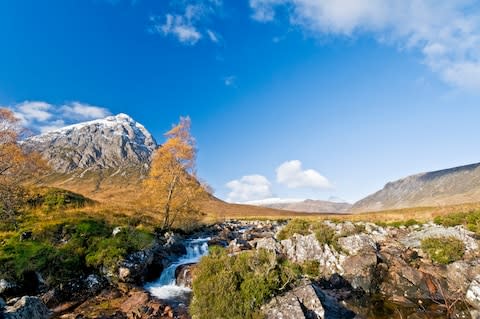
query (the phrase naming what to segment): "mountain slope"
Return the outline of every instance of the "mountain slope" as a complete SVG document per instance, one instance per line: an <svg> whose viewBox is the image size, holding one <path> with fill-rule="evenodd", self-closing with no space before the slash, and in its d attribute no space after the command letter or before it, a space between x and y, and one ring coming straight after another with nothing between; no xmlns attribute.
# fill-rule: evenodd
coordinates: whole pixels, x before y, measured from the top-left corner
<svg viewBox="0 0 480 319"><path fill-rule="evenodd" d="M292 211L298 212L313 213L343 213L348 212L352 205L348 203L342 202L337 202L318 200L314 200L308 199L306 200L284 200L286 201L280 200L277 202L260 201L254 202L249 202L248 204L276 209Z"/></svg>
<svg viewBox="0 0 480 319"><path fill-rule="evenodd" d="M361 212L413 207L448 205L475 202L480 201L480 163L413 175L393 182L387 183L383 189L359 201L353 205L352 211Z"/></svg>
<svg viewBox="0 0 480 319"><path fill-rule="evenodd" d="M97 120L76 124L26 139L22 143L23 149L38 151L49 163L53 172L43 178L43 185L54 186L77 192L100 201L122 201L131 200L134 194L138 193L141 181L147 174L152 155L158 146L155 140L145 127L124 113Z"/></svg>
<svg viewBox="0 0 480 319"><path fill-rule="evenodd" d="M145 127L124 113L102 119L76 124L26 139L22 144L25 149L38 151L47 160L54 171L58 173L70 173L74 171L89 169L95 170L113 168L117 169L148 164L153 152L158 147L155 140Z"/></svg>

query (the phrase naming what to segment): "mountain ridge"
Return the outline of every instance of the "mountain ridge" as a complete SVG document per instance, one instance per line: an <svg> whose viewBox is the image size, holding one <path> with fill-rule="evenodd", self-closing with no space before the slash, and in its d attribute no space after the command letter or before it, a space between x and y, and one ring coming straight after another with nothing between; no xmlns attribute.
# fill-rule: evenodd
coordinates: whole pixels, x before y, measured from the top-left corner
<svg viewBox="0 0 480 319"><path fill-rule="evenodd" d="M356 212L377 211L383 210L425 206L437 206L457 204L476 202L480 201L480 163L475 163L444 169L411 175L388 183L380 190L354 203L352 211Z"/></svg>

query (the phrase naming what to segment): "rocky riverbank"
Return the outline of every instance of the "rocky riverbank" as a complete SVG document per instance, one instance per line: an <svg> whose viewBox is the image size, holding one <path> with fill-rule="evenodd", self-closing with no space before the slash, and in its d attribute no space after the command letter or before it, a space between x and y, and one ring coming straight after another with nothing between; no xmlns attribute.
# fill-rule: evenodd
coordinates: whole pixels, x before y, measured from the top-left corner
<svg viewBox="0 0 480 319"><path fill-rule="evenodd" d="M344 223L322 222L321 231L309 229L285 235L285 223L264 221L250 222L231 221L214 225L203 229L193 236L210 236L209 245L218 245L226 248L231 254L264 249L299 265L310 264L309 272L290 290L274 298L262 308L267 318L424 318L480 318L480 256L477 235L461 226L447 227L429 224L394 227L382 226L369 223ZM35 297L25 297L16 283L0 280L0 306L3 310L3 318L28 319L40 319L52 317L73 318L188 318L187 308L183 307L173 307L149 295L142 287L145 282L159 277L161 271L185 252L184 241L187 237L169 233L157 238L154 244L144 250L130 254L113 269L99 269L86 276L57 287L42 285L41 274L35 274ZM425 240L430 238L456 240L463 243L463 252L458 260L439 263L424 247ZM195 279L195 264L180 267L176 269L177 283L189 287ZM331 234L326 241L325 233Z"/></svg>

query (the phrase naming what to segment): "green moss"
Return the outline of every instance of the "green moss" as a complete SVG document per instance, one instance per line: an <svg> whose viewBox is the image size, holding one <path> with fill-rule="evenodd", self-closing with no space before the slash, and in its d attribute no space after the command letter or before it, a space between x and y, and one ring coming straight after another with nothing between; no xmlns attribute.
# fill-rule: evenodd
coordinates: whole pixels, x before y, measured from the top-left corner
<svg viewBox="0 0 480 319"><path fill-rule="evenodd" d="M430 238L426 238L421 242L421 246L422 250L426 252L433 261L440 264L448 264L455 261L460 260L463 256L465 252L465 247L464 242L453 237L444 237L440 238L432 237Z"/></svg>
<svg viewBox="0 0 480 319"><path fill-rule="evenodd" d="M262 250L251 252L245 252L234 256L230 256L220 248L214 247L209 256L202 258L196 269L193 285L194 298L190 308L190 313L195 317L200 319L207 318L248 318L260 318L259 307L268 301L271 297L287 287L291 283L297 279L297 272L290 263L282 262L272 253Z"/></svg>

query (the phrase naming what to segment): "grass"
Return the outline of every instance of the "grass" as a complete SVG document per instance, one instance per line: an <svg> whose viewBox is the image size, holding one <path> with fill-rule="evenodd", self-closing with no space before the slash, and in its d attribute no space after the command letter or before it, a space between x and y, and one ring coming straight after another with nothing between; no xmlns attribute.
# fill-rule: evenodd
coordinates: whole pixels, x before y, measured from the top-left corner
<svg viewBox="0 0 480 319"><path fill-rule="evenodd" d="M438 216L433 219L436 224L442 225L446 227L450 227L459 225L463 225L469 230L474 232L478 235L480 235L480 210L473 210L468 212L460 212L442 216Z"/></svg>
<svg viewBox="0 0 480 319"><path fill-rule="evenodd" d="M94 202L80 195L63 190L53 189L44 189L33 193L28 206L21 217L18 231L0 231L0 278L10 279L22 282L25 276L32 272L40 272L48 284L59 284L88 272L98 272L100 268L111 269L115 267L117 262L122 259L130 253L147 247L153 243L153 230L156 224L155 219L140 215L127 215L103 208ZM32 237L22 241L20 236L24 232L31 232ZM123 230L114 237L111 232L118 226Z"/></svg>

